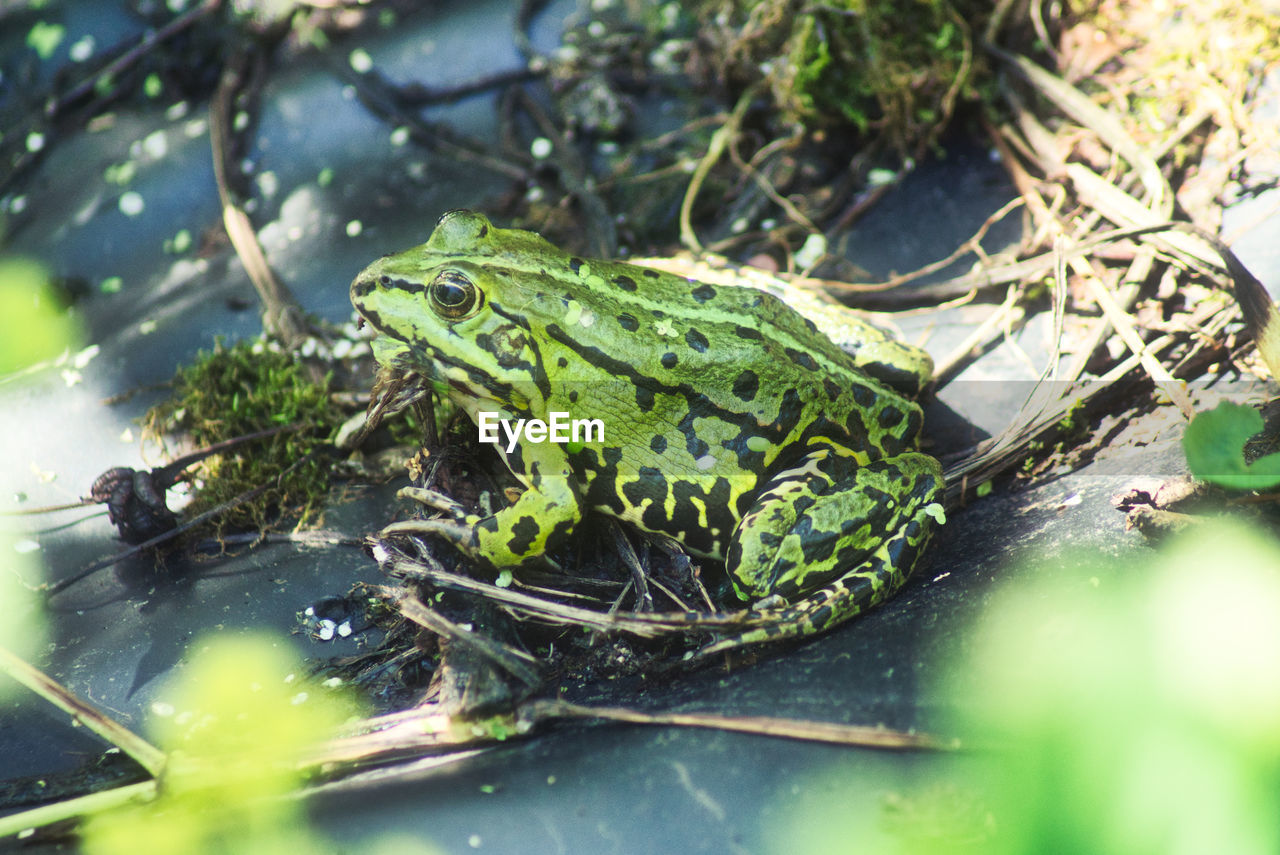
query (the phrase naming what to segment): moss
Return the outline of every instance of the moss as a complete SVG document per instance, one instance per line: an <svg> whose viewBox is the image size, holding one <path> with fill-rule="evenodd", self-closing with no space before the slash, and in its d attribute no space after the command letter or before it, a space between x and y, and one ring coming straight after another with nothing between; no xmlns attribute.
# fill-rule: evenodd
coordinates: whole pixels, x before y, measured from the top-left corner
<svg viewBox="0 0 1280 855"><path fill-rule="evenodd" d="M878 131L902 152L913 151L921 141L933 140L950 115L957 96L969 93L975 69L972 33L990 13L989 4L943 0L911 0L905 3L885 0L848 0L812 5L793 0L707 0L700 8L701 18L714 28L723 42L724 77L746 83L762 73L774 101L787 120L815 129L850 124L861 132Z"/></svg>
<svg viewBox="0 0 1280 855"><path fill-rule="evenodd" d="M297 356L258 342L240 342L225 348L220 341L211 352L201 352L191 365L180 368L173 379L173 397L150 410L145 419L145 429L153 436L181 433L194 449L276 427L290 429L210 457L195 466L199 486L186 513L188 518L262 485L270 485L260 496L219 516L215 524L219 532L229 529L265 529L286 513L304 523L319 513L329 485L329 460L320 454L282 477L283 472L326 441L340 422L341 412L329 397L329 376L315 381Z"/></svg>

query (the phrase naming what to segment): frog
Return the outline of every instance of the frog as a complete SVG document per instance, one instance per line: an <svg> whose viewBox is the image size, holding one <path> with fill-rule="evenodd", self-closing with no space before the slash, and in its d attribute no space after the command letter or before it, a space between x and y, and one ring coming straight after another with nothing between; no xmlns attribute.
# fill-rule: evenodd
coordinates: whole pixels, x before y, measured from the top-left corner
<svg viewBox="0 0 1280 855"><path fill-rule="evenodd" d="M349 294L359 317L374 330L373 355L385 371L420 374L478 426L507 423L599 422L604 430L555 442L529 434L494 444L505 465L524 488L513 503L492 513L480 514L435 491L414 488L412 497L445 515L391 524L383 531L437 537L482 566L514 572L553 560L588 512L611 516L654 537L678 542L691 555L721 563L738 599L773 618L711 645L716 649L821 633L886 600L904 584L944 514L940 504L943 476L939 461L919 449L923 415L917 398L933 372L930 357L835 303L787 292L781 280L711 283L628 262L584 258L558 248L535 232L496 226L480 212L457 210L443 214L424 245L377 259L354 278Z"/></svg>

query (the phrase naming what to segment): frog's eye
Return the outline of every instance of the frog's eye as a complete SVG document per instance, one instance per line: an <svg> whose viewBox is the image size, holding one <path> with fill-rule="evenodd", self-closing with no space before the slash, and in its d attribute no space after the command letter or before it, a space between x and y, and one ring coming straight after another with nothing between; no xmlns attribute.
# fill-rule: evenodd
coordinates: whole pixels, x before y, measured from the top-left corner
<svg viewBox="0 0 1280 855"><path fill-rule="evenodd" d="M482 302L482 293L467 276L457 270L445 270L438 274L429 285L428 296L432 309L440 316L447 319L460 319L468 316L478 309Z"/></svg>

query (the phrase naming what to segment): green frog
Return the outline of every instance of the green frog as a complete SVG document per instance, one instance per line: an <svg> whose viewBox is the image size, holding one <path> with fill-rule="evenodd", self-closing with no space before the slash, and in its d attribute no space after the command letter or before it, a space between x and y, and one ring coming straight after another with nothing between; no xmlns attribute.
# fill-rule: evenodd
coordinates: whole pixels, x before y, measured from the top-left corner
<svg viewBox="0 0 1280 855"><path fill-rule="evenodd" d="M511 473L527 488L514 503L490 515L476 515L438 492L419 491L413 496L449 517L415 521L404 530L440 537L468 556L499 569L546 562L588 510L609 515L655 535L674 538L691 554L722 562L738 596L777 618L734 639L739 644L821 632L885 600L905 581L941 516L941 464L916 449L923 415L914 398L931 376L931 361L922 350L901 343L842 308L774 280L712 285L641 265L577 258L532 232L496 227L482 214L461 210L445 213L424 245L382 258L360 273L350 287L351 302L378 335L372 344L377 362L397 372L418 372L490 434ZM574 422L603 430L569 431Z"/></svg>

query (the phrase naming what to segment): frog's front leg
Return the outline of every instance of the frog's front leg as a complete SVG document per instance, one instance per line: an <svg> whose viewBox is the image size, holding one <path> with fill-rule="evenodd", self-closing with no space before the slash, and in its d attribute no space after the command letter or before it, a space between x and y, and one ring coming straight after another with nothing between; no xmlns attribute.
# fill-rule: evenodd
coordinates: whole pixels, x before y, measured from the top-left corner
<svg viewBox="0 0 1280 855"><path fill-rule="evenodd" d="M817 633L887 599L907 579L942 510L936 502L943 484L940 463L928 455L912 452L860 465L846 449L823 445L810 452L798 465L775 476L740 522L727 556L726 568L739 595L752 600L778 595L795 605L781 609L776 625L749 633L728 643L717 643L703 652L768 639Z"/></svg>
<svg viewBox="0 0 1280 855"><path fill-rule="evenodd" d="M469 557L497 568L509 568L537 564L554 564L547 555L567 538L581 518L581 498L574 484L568 462L559 445L551 443L526 444L513 453L524 456L513 461L513 471L525 471L528 487L514 504L488 516L467 513L458 503L433 491L416 489L401 491L408 497L450 514L454 519L411 520L392 524L382 529L382 534L418 534L438 537L450 543Z"/></svg>

